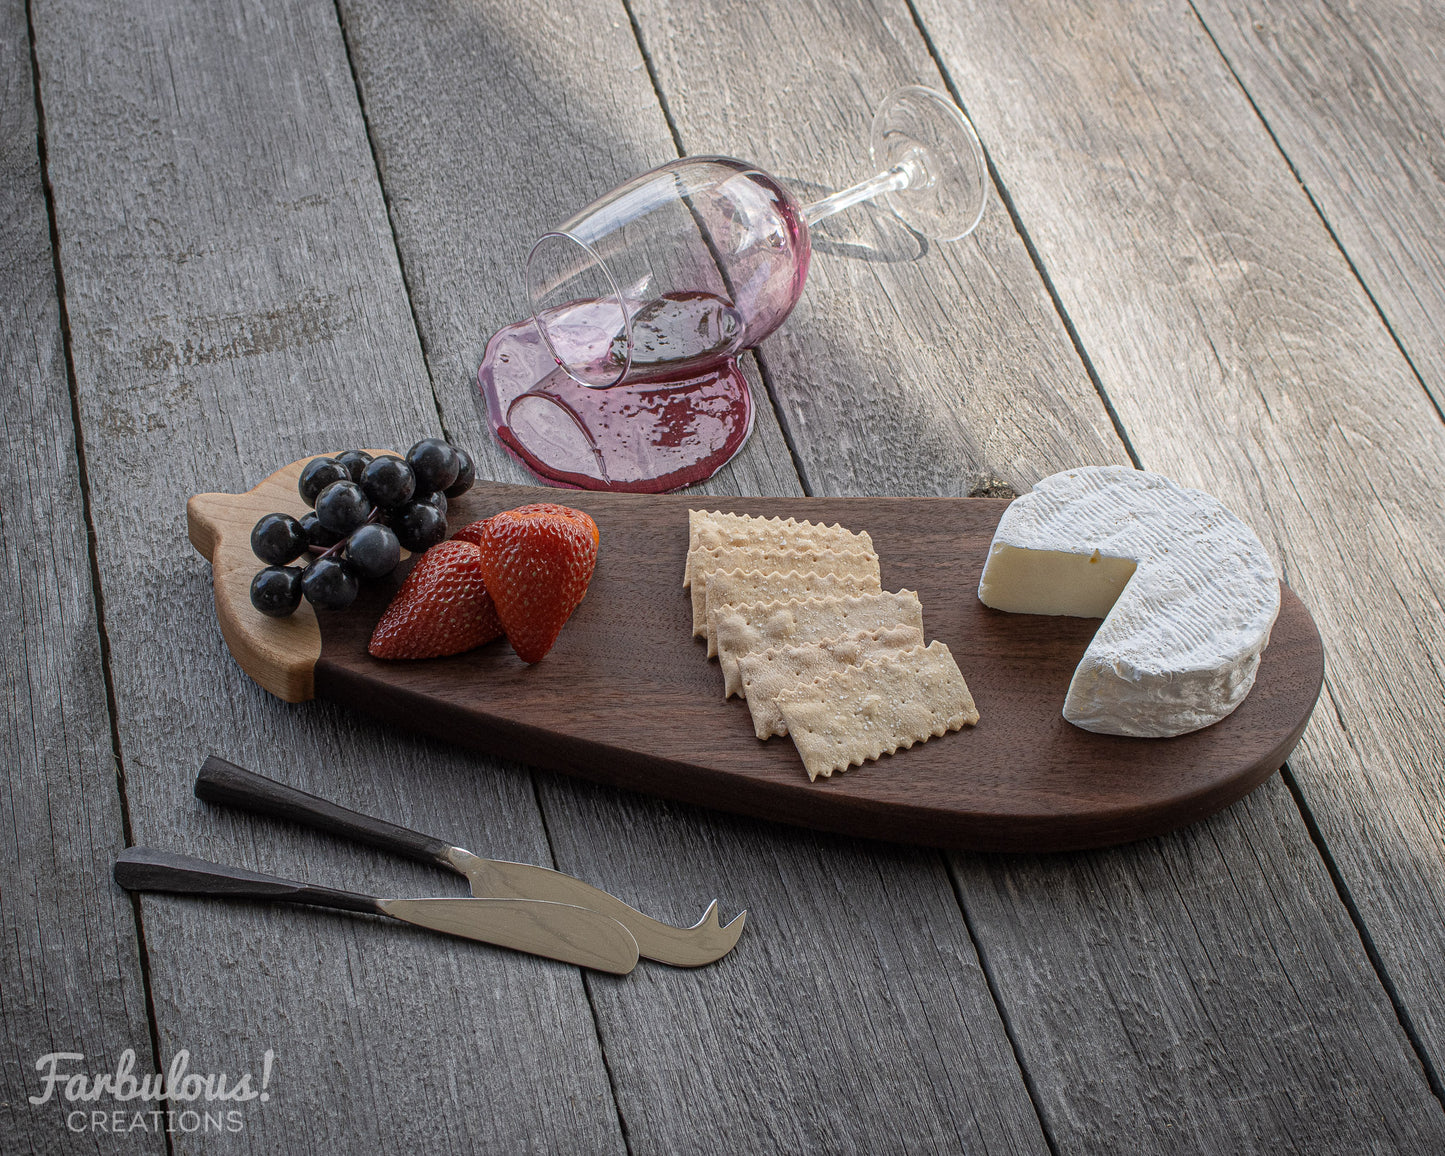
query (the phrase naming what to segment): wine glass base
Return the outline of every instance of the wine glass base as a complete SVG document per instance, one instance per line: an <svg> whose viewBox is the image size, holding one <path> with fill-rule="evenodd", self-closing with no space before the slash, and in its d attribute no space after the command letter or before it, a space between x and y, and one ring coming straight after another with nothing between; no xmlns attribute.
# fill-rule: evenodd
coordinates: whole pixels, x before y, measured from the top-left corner
<svg viewBox="0 0 1445 1156"><path fill-rule="evenodd" d="M906 187L883 194L886 205L907 225L932 241L958 240L972 232L983 215L990 182L982 146L970 121L947 96L920 86L909 86L892 93L877 110L872 126L870 150L874 166L883 171L902 169L910 175Z"/></svg>

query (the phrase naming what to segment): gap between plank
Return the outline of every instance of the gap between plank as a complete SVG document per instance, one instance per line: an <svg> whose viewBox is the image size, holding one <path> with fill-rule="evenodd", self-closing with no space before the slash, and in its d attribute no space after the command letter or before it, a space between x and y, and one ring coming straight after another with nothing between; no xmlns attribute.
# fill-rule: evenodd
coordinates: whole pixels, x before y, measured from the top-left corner
<svg viewBox="0 0 1445 1156"><path fill-rule="evenodd" d="M79 489L86 532L87 550L116 785L121 814L122 835L127 847L134 845L112 667L112 654L106 626L106 613L98 557L98 540L94 521L71 332L67 304L54 191L49 172L46 122L42 96L36 32L31 0L26 0L25 8L36 118L36 147L42 187L46 205L58 314L67 379ZM153 1060L157 1072L163 1070L157 1017L153 994L148 950L139 894L131 893L127 896L136 926L138 958ZM170 1131L165 1132L165 1151L175 1156Z"/></svg>
<svg viewBox="0 0 1445 1156"><path fill-rule="evenodd" d="M1280 770L1281 779L1289 792L1333 884L1339 898L1355 928L1367 957L1423 1070L1423 1074L1432 1093L1445 1108L1445 1089L1406 1006L1371 935L1322 833L1304 798L1302 790L1289 765L1285 764Z"/></svg>
<svg viewBox="0 0 1445 1156"><path fill-rule="evenodd" d="M378 187L382 196L389 230L415 335L417 339L442 434L449 443L455 444L447 425L431 364L431 357L415 306L411 281L397 233L391 198L385 184L376 141L367 111L363 90L356 67L352 48L339 0L333 0L333 6L369 150Z"/></svg>
<svg viewBox="0 0 1445 1156"><path fill-rule="evenodd" d="M631 0L621 0L649 79L679 158L688 156L683 144L682 138L644 38L640 24L633 9ZM753 357L776 418L804 496L814 496L814 492L784 411L779 402L771 374L759 349L753 349Z"/></svg>
<svg viewBox="0 0 1445 1156"><path fill-rule="evenodd" d="M1297 182L1333 243L1346 262L1351 273L1365 294L1394 344L1404 359L1441 421L1445 423L1445 411L1430 390L1379 302L1327 218L1322 206L1316 199L1263 112L1252 96L1193 0L1189 0L1191 10L1230 74Z"/></svg>
<svg viewBox="0 0 1445 1156"><path fill-rule="evenodd" d="M994 1003L1026 1091L1038 1121L1041 1133L1052 1156L1060 1156L1060 1151L1051 1133L1041 1105L1041 1096L1022 1055L1021 1049L980 940L971 921L963 894L962 886L950 857L947 853L940 853L940 858L950 884L967 933L972 943L991 997Z"/></svg>
<svg viewBox="0 0 1445 1156"><path fill-rule="evenodd" d="M622 1109L618 1087L602 1034L600 1018L591 984L591 978L587 969L581 968L580 973L585 995L593 1021L598 1043L598 1049L614 1102L614 1107L621 1137L628 1156L634 1156L628 1124ZM543 829L553 870L560 870L536 772L528 770L535 802Z"/></svg>
<svg viewBox="0 0 1445 1156"><path fill-rule="evenodd" d="M999 172L986 145L980 140L990 178L1018 236L1022 241L1075 350L1134 468L1144 468L1096 369L1031 237ZM914 24L926 47L951 98L967 116L967 108L948 69L945 65L912 0L904 0Z"/></svg>
<svg viewBox="0 0 1445 1156"><path fill-rule="evenodd" d="M1138 455L1043 261L987 148L980 139L989 176L1070 340L1131 462L1137 470L1143 467ZM1024 1058L1009 1015L983 946L970 918L960 880L951 860L945 855L943 859L961 916L972 943L1021 1077L1039 1123L1041 1132L1052 1156L1059 1156L1059 1150L1043 1110L1041 1096ZM951 98L967 114L967 108L955 83L912 0L905 0L912 20Z"/></svg>
<svg viewBox="0 0 1445 1156"><path fill-rule="evenodd" d="M1046 1144L1052 1156L1059 1156L1059 1150L1042 1113L1038 1090L1020 1052L1018 1041L963 899L961 886L947 855L940 856L967 934L973 945L991 997ZM1014 227L1022 239L1079 356L1104 405L1119 438L1137 469L1139 460L1059 298L990 158L986 156L989 173L1004 203ZM630 0L622 0L650 80L679 156L686 155L680 134L645 41ZM814 495L785 415L778 402L770 374L759 351L754 351L761 375L805 495ZM910 14L954 100L963 108L957 92L919 18L911 0L907 0Z"/></svg>
<svg viewBox="0 0 1445 1156"><path fill-rule="evenodd" d="M435 409L443 435L449 442L453 441L447 425L431 364L431 358L415 306L411 283L397 233L391 198L386 186L375 137L367 111L365 99L344 17L339 0L332 0L338 27L351 76L378 187L382 195L395 254L416 336L421 350ZM612 1096L621 1139L628 1156L633 1156L628 1126L623 1114L616 1081L605 1047L597 1008L586 969L578 968L593 1025L597 1045ZM559 870L555 848L535 769L524 768L528 776L547 848L550 865L555 870Z"/></svg>
<svg viewBox="0 0 1445 1156"><path fill-rule="evenodd" d="M1294 775L1287 764L1279 769L1314 846L1356 931L1368 959L1417 1058L1432 1094L1445 1106L1445 1087L1428 1055L1408 1010L1403 1002ZM1438 415L1445 422L1445 414L1434 399L1385 314L1258 105L1248 91L1192 0L1189 7L1278 151L1356 279ZM1116 429L1136 468L1143 468L1101 381L992 160L985 147L987 168L1014 224ZM954 101L967 112L965 105L912 0L905 0L915 23ZM975 946L1011 1043L1015 1040L982 951L975 936ZM973 935L959 885L950 865L950 875L965 923ZM1034 1088L1020 1057L1019 1063L1031 1095Z"/></svg>
<svg viewBox="0 0 1445 1156"><path fill-rule="evenodd" d="M1280 771L1281 778L1290 794L1362 945L1368 959L1421 1066L1431 1092L1445 1108L1445 1088L1411 1016L1385 963L1306 799L1302 787L1287 763ZM1445 422L1445 414L1427 386L1388 318L1337 234L1265 115L1251 94L1194 2L1190 0L1191 11L1285 163L1356 280L1438 416ZM1338 705L1331 697L1341 729L1346 729Z"/></svg>

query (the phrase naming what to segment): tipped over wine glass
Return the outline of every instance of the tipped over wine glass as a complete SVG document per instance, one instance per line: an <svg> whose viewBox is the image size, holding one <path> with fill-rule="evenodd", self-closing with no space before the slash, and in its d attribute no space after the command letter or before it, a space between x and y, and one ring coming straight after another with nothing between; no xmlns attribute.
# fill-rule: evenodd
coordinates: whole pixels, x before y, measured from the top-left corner
<svg viewBox="0 0 1445 1156"><path fill-rule="evenodd" d="M961 239L973 231L983 214L989 182L981 144L968 118L947 96L911 85L888 96L874 117L870 145L876 176L803 208L779 180L747 162L720 156L681 157L628 181L539 239L526 259L525 282L532 315L499 331L489 342L477 377L493 432L508 451L541 479L561 487L663 493L710 477L741 449L754 422L751 393L735 359L780 326L802 294L811 255L810 227L836 213L877 197L912 230L937 242Z"/></svg>

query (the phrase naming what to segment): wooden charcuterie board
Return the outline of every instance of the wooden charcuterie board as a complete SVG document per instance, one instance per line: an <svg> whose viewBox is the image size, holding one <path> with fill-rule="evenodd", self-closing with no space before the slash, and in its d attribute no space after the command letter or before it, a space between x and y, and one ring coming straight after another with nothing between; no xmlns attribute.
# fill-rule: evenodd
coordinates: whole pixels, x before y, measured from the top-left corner
<svg viewBox="0 0 1445 1156"><path fill-rule="evenodd" d="M1102 846L1160 834L1209 815L1248 793L1282 765L1305 727L1323 683L1323 644L1308 611L1288 588L1253 691L1232 716L1193 734L1162 740L1097 735L1077 729L1060 717L1065 690L1099 620L1004 614L985 607L976 598L978 578L1005 500L940 498L723 498L595 493L479 483L448 512L451 529L528 501L560 501L585 510L596 520L602 540L592 585L549 656L532 667L520 662L503 639L453 658L408 662L375 661L365 652L369 634L409 564L386 581L369 584L349 611L317 614L305 604L291 619L270 620L249 606L248 583L260 565L249 550L250 527L267 511L305 512L295 484L304 460L281 469L245 495L197 494L188 507L191 541L213 564L218 618L234 657L257 682L289 701L326 698L397 726L550 769L681 801L844 834L961 849L1041 852ZM978 704L980 724L810 784L790 739L756 740L745 703L723 699L721 671L691 634L690 599L681 585L690 506L841 524L870 534L881 560L883 588L918 590L927 637L949 645Z"/></svg>

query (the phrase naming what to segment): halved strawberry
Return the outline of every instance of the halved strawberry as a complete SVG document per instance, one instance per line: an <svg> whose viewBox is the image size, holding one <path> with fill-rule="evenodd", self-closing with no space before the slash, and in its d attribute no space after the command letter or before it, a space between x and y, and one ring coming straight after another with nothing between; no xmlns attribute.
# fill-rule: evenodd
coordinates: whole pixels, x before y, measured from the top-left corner
<svg viewBox="0 0 1445 1156"><path fill-rule="evenodd" d="M474 543L453 541L442 542L423 553L386 610L372 635L368 648L370 655L384 659L419 659L462 653L502 635L502 625L482 575L480 551Z"/></svg>
<svg viewBox="0 0 1445 1156"><path fill-rule="evenodd" d="M536 663L552 648L565 622L583 598L597 561L598 537L595 523L583 512L550 503L528 505L494 515L475 528L481 559L481 572L505 631L517 655L528 663Z"/></svg>
<svg viewBox="0 0 1445 1156"><path fill-rule="evenodd" d="M574 520L588 531L595 546L600 542L599 531L593 519L583 511L553 503L534 503L516 509L508 513L533 512L549 512ZM482 528L488 519L484 519L469 524L452 536L453 540L469 541L480 544L482 539Z"/></svg>

